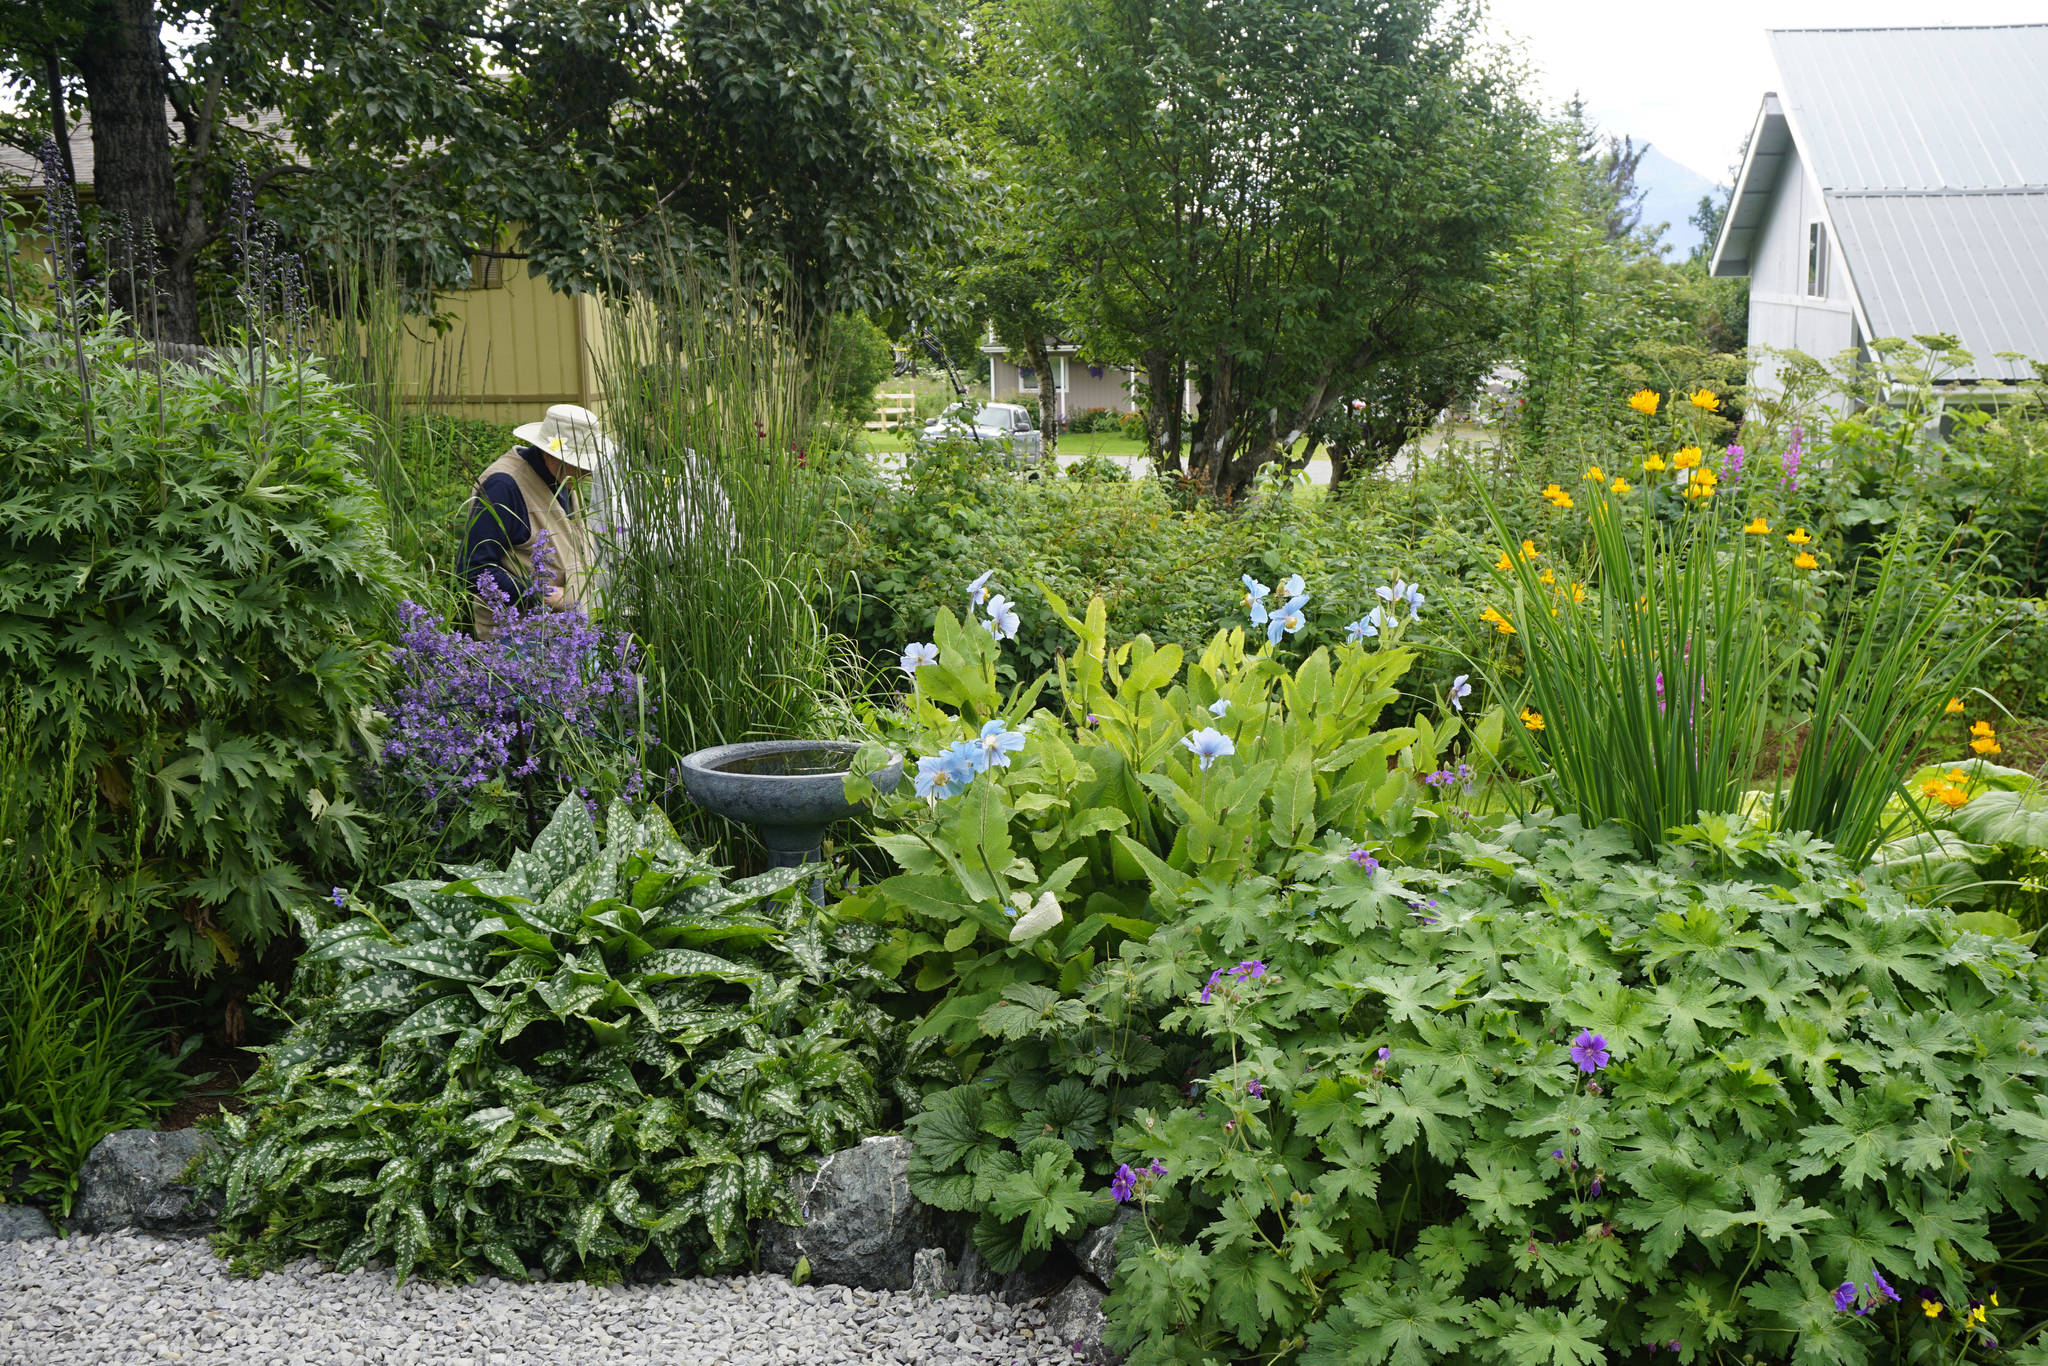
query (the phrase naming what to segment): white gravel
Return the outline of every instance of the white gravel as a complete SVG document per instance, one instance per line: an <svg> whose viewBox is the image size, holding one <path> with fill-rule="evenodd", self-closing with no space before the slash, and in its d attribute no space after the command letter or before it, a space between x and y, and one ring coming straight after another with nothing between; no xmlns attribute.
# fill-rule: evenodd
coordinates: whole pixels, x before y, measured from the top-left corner
<svg viewBox="0 0 2048 1366"><path fill-rule="evenodd" d="M864 1364L915 1366L1070 1366L1069 1345L1047 1341L1042 1310L1013 1308L988 1297L863 1291L834 1286L793 1287L779 1277L753 1276L607 1288L577 1283L520 1284L492 1278L470 1286L398 1285L386 1268L336 1275L308 1260L255 1279L235 1278L201 1240L115 1234L0 1243L0 1362L8 1366L88 1366L185 1360L216 1366L742 1366Z"/></svg>

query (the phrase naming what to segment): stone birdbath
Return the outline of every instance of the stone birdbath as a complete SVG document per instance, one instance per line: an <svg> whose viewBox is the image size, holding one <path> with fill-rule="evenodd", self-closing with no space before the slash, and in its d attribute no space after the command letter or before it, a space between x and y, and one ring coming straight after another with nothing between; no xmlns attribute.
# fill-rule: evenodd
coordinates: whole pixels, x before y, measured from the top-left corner
<svg viewBox="0 0 2048 1366"><path fill-rule="evenodd" d="M747 742L710 747L688 754L682 761L683 784L690 798L713 812L752 826L768 849L770 867L792 867L822 860L823 833L834 822L852 815L856 808L844 797L844 784L858 745L846 741L791 740ZM903 774L899 758L872 776L877 790L892 790Z"/></svg>

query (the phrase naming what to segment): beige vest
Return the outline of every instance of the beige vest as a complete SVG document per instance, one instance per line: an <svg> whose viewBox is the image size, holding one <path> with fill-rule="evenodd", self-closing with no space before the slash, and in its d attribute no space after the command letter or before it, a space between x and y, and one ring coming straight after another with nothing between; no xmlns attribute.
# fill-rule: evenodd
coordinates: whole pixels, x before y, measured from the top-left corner
<svg viewBox="0 0 2048 1366"><path fill-rule="evenodd" d="M592 559L590 537L582 515L584 504L580 489L576 515L564 511L553 492L515 448L502 455L480 475L472 493L477 502L482 503L482 482L491 475L503 473L512 477L528 508L529 539L511 545L500 563L522 585L533 579L532 556L536 538L544 531L548 536L556 583L563 591L565 606L588 605L586 595ZM491 614L479 599L473 610L475 630L480 639L491 635Z"/></svg>

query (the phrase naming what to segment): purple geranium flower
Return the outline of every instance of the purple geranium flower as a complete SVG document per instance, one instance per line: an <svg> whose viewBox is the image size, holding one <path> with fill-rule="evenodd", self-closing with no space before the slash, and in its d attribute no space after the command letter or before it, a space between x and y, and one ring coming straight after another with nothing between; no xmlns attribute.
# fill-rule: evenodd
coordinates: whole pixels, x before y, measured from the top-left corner
<svg viewBox="0 0 2048 1366"><path fill-rule="evenodd" d="M1859 1291L1857 1285L1853 1282L1844 1281L1833 1293L1834 1308L1839 1312L1846 1312L1855 1304Z"/></svg>
<svg viewBox="0 0 2048 1366"><path fill-rule="evenodd" d="M1264 976L1266 972L1266 966L1262 961L1248 960L1240 963L1230 970L1230 975L1237 980L1255 980Z"/></svg>
<svg viewBox="0 0 2048 1366"><path fill-rule="evenodd" d="M1247 1081L1246 1088L1248 1094L1254 1097L1263 1097L1264 1089L1259 1079L1254 1078Z"/></svg>
<svg viewBox="0 0 2048 1366"><path fill-rule="evenodd" d="M1210 1002L1212 992L1225 972L1225 969L1218 968L1211 974L1200 995L1201 1003L1206 1004Z"/></svg>
<svg viewBox="0 0 2048 1366"><path fill-rule="evenodd" d="M1119 1166L1113 1177L1111 1185L1111 1193L1115 1201L1121 1203L1129 1201L1135 1192L1138 1175L1127 1163Z"/></svg>
<svg viewBox="0 0 2048 1366"><path fill-rule="evenodd" d="M1603 1036L1587 1031L1582 1031L1571 1044L1570 1055L1581 1071L1591 1075L1608 1066L1610 1059L1607 1042Z"/></svg>
<svg viewBox="0 0 2048 1366"><path fill-rule="evenodd" d="M1376 873L1381 866L1378 860L1367 850L1361 848L1352 850L1346 857L1368 874Z"/></svg>
<svg viewBox="0 0 2048 1366"><path fill-rule="evenodd" d="M1873 1292L1874 1298L1878 1298L1885 1302L1898 1302L1901 1298L1895 1290L1882 1276L1880 1272L1874 1266L1872 1270Z"/></svg>

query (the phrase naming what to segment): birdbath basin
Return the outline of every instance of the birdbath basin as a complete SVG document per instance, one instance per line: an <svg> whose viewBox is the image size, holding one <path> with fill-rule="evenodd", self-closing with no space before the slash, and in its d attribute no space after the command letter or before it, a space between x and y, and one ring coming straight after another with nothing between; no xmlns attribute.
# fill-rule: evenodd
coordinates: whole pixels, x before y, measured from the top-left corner
<svg viewBox="0 0 2048 1366"><path fill-rule="evenodd" d="M844 798L844 783L858 745L843 741L792 740L748 742L717 746L693 752L682 760L684 788L691 798L709 810L752 826L768 849L770 867L790 867L821 860L824 830L833 822L850 816L856 808ZM872 776L878 790L890 790L901 779L901 759Z"/></svg>

